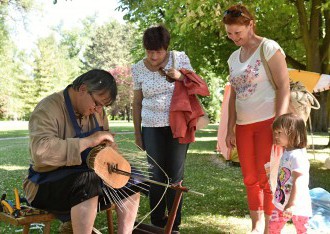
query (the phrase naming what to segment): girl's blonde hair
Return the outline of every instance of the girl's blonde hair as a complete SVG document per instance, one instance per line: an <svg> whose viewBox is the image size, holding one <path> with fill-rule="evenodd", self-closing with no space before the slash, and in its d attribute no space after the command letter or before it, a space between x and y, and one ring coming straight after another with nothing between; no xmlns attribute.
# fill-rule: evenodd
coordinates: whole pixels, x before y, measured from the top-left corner
<svg viewBox="0 0 330 234"><path fill-rule="evenodd" d="M304 120L299 116L295 114L291 113L287 113L280 116L276 118L272 125L272 128L273 132L280 129L283 130L288 137L288 147L297 148L305 148L307 145L307 133Z"/></svg>

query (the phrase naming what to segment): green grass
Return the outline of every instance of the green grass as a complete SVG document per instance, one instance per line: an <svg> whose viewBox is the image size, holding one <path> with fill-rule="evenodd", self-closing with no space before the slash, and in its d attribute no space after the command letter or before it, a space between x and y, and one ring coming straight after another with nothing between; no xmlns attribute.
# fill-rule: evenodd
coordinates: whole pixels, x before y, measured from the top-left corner
<svg viewBox="0 0 330 234"><path fill-rule="evenodd" d="M28 126L27 122L19 122L21 121L15 122L11 122L9 123L4 121L0 121L0 138L22 137L27 137L28 135ZM130 132L134 131L133 125L132 122L120 121L110 121L110 126L111 132L115 133Z"/></svg>
<svg viewBox="0 0 330 234"><path fill-rule="evenodd" d="M184 186L192 190L206 194L203 196L199 196L192 193L184 193L183 213L181 229L180 232L184 234L215 233L245 233L249 231L250 227L250 221L248 215L246 200L245 189L242 182L242 178L240 168L228 166L221 156L215 152L216 145L217 125L215 124L209 126L206 130L199 131L196 136L196 142L190 145L186 162ZM7 192L8 199L13 199L13 188L17 186L22 193L22 182L26 175L29 163L28 142L28 138L19 138L17 139L0 139L0 156L1 160L0 171L0 193ZM324 148L328 141L326 134L314 134L315 154L315 160L311 149L308 150L311 164L310 175L310 188L321 187L330 192L330 186L329 182L330 175L330 171L325 168L323 162L330 154L330 148ZM133 134L116 134L116 140L120 149L131 150L136 150L134 143ZM112 131L117 132L129 132L133 131L133 124L119 121L110 123ZM27 136L27 129L18 129L12 130L8 129L3 131L0 130L0 138L20 136ZM106 234L106 217L103 212L97 216L95 226ZM149 212L148 199L142 196L138 216L140 219ZM0 233L14 233L17 228L8 225L0 224ZM58 221L52 223L52 233L56 233L59 225ZM293 229L292 225L288 225L285 229L283 233L291 233ZM149 217L143 222L148 223ZM31 233L40 233L38 230Z"/></svg>

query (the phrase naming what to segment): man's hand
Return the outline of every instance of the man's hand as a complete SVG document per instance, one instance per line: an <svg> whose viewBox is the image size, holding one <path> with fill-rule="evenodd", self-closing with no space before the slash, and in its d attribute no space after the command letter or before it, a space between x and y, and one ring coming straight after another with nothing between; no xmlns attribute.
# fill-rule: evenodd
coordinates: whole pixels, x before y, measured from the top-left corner
<svg viewBox="0 0 330 234"><path fill-rule="evenodd" d="M83 138L80 139L80 150L81 152L90 147L94 147L100 144L105 143L110 143L112 146L114 143L114 138L112 134L110 132L106 131L99 131L87 137Z"/></svg>

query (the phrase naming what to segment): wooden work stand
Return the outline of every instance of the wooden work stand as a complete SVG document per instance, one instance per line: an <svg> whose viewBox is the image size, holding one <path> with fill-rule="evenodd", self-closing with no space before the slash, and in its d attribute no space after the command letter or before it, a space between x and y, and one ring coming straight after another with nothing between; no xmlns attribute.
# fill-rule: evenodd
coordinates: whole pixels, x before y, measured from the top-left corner
<svg viewBox="0 0 330 234"><path fill-rule="evenodd" d="M55 219L54 215L49 213L45 214L38 214L32 215L16 218L3 212L0 212L0 221L3 221L4 223L11 224L17 226L23 226L23 234L27 234L29 233L30 225L33 223L43 223L45 226L43 230L43 234L49 234L50 232L50 228L51 222Z"/></svg>
<svg viewBox="0 0 330 234"><path fill-rule="evenodd" d="M44 234L50 234L50 232L51 222L56 219L55 215L50 213L42 214L37 214L16 218L11 215L8 214L3 212L0 212L0 221L1 221L5 223L17 226L23 226L23 234L27 234L29 233L30 225L33 223L41 223L45 225L43 231ZM108 233L110 234L114 234L114 229L112 211L113 211L115 207L113 204L110 208L106 209L107 220L108 228ZM93 233L99 233L94 231L93 229Z"/></svg>

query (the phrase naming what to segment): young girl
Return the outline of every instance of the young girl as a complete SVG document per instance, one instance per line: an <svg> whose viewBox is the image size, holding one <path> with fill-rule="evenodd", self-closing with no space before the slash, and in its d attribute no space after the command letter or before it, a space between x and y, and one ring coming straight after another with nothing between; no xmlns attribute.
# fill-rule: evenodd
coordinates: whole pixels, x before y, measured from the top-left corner
<svg viewBox="0 0 330 234"><path fill-rule="evenodd" d="M277 185L273 201L275 207L269 223L269 233L280 233L286 222L291 219L298 233L307 233L308 221L310 216L312 215L311 200L308 187L309 181L309 171L310 165L307 157L307 153L305 148L307 144L307 135L304 121L297 115L289 113L282 115L275 119L272 127L273 129L275 144L284 147L284 151L280 162L277 181Z"/></svg>

